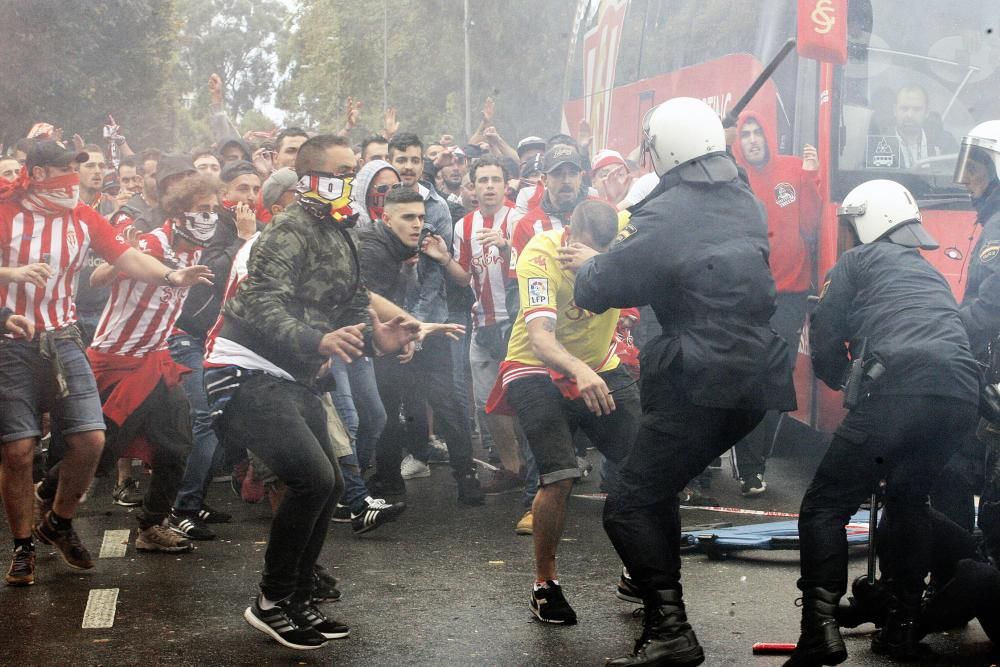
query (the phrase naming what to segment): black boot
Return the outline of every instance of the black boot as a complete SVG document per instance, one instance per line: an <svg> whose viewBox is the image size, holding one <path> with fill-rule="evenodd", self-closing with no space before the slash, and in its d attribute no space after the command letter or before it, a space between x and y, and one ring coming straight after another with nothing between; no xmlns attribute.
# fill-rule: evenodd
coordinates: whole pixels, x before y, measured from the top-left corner
<svg viewBox="0 0 1000 667"><path fill-rule="evenodd" d="M872 623L877 627L882 627L889 610L889 604L892 598L891 590L884 580L877 581L873 584L869 583L867 577L863 575L855 580L852 586L853 597L849 597L846 604L842 601L836 609L834 615L835 620L840 628L854 628L865 623Z"/></svg>
<svg viewBox="0 0 1000 667"><path fill-rule="evenodd" d="M605 667L693 667L704 662L704 654L692 629L687 620L681 592L676 590L662 590L646 596L644 630L631 654L608 661Z"/></svg>
<svg viewBox="0 0 1000 667"><path fill-rule="evenodd" d="M916 660L920 654L919 643L923 636L919 622L921 606L921 592L897 592L892 601L885 625L872 641L873 652L902 660Z"/></svg>
<svg viewBox="0 0 1000 667"><path fill-rule="evenodd" d="M814 588L803 591L801 634L791 658L785 663L785 667L802 667L824 665L836 665L846 661L847 651L834 615L841 595L821 588Z"/></svg>

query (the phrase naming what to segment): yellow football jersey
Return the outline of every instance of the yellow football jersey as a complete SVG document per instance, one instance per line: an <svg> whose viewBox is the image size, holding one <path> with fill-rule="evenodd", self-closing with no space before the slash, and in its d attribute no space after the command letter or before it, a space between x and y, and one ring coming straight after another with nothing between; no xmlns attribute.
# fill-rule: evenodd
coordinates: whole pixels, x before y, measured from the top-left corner
<svg viewBox="0 0 1000 667"><path fill-rule="evenodd" d="M557 260L557 251L565 242L568 229L542 232L531 239L519 257L516 269L520 295L520 310L510 338L506 360L533 366L545 366L533 354L528 336L526 323L538 317L550 317L556 320L556 338L570 353L598 372L612 370L620 364L615 352L614 332L619 318L620 309L611 309L599 315L577 307L573 300L575 274L562 269Z"/></svg>

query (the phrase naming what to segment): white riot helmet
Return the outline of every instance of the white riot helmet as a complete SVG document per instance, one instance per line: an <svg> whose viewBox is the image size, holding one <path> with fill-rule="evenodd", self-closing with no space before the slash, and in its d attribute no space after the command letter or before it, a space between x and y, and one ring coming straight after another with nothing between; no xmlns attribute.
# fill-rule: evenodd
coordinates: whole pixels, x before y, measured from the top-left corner
<svg viewBox="0 0 1000 667"><path fill-rule="evenodd" d="M900 184L889 180L870 180L856 187L846 196L838 210L838 215L851 223L861 243L866 244L885 238L899 245L935 250L940 244L922 227L920 211L911 193Z"/></svg>
<svg viewBox="0 0 1000 667"><path fill-rule="evenodd" d="M979 152L980 162L984 161L983 158L989 158L993 166L993 180L1000 180L1000 120L986 121L976 126L963 138L955 169L954 182L960 184L964 184L968 182L967 166L971 156Z"/></svg>
<svg viewBox="0 0 1000 667"><path fill-rule="evenodd" d="M651 156L655 172L659 177L695 159L726 150L725 134L720 118L707 104L695 98L679 97L666 101L648 111L643 120L643 150Z"/></svg>

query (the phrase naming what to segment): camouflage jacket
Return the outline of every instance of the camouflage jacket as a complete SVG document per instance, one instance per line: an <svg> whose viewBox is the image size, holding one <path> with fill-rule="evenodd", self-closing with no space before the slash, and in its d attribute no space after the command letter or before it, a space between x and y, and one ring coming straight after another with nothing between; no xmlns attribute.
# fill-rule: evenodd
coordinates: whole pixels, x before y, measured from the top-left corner
<svg viewBox="0 0 1000 667"><path fill-rule="evenodd" d="M235 295L224 306L224 325L219 335L240 344L285 370L299 381L311 385L325 358L317 352L322 336L339 328L361 322L365 322L365 354L374 355L368 293L361 280L355 232L338 226L331 221L316 220L296 203L277 216L265 229L253 247L248 262L248 273Z"/></svg>

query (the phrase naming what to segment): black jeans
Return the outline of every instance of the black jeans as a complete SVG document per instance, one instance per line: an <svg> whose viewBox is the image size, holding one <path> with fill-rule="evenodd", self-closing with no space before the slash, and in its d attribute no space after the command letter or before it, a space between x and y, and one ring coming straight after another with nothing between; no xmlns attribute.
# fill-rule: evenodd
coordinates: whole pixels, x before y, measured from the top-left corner
<svg viewBox="0 0 1000 667"><path fill-rule="evenodd" d="M144 497L142 513L137 517L142 528L161 523L170 511L182 478L187 458L192 446L192 433L189 403L181 385L168 389L162 380L141 405L129 415L120 427L107 420L106 445L102 454L101 468L113 471L116 462L124 453L126 447L136 436L143 436L152 447L151 478Z"/></svg>
<svg viewBox="0 0 1000 667"><path fill-rule="evenodd" d="M323 547L335 506L344 485L328 432L326 409L317 395L304 386L266 375L256 375L247 379L239 388L224 409L219 426L223 439L244 446L258 456L287 487L282 501L272 521L260 587L266 598L276 601L294 593L303 598L311 594L315 564Z"/></svg>
<svg viewBox="0 0 1000 667"><path fill-rule="evenodd" d="M170 388L161 380L143 403L132 412L120 426L106 419L105 445L98 468L99 474L114 474L115 464L136 437L143 437L151 447L151 477L144 497L142 510L136 517L142 529L162 523L169 513L183 475L186 460L192 446L192 434L188 400L181 385ZM54 497L62 464L60 459L49 469L39 493L44 498Z"/></svg>
<svg viewBox="0 0 1000 667"><path fill-rule="evenodd" d="M770 456L782 413L770 410L755 429L733 447L734 475L740 479L746 479L765 472L766 460ZM793 368L797 361L800 338L808 303L809 292L795 293L777 293L776 309L771 318L771 327L787 342Z"/></svg>
<svg viewBox="0 0 1000 667"><path fill-rule="evenodd" d="M847 586L848 551L844 526L880 480L886 479L886 513L889 518L885 553L904 555L890 566L900 587L907 591L923 591L923 579L931 568L932 531L928 495L938 474L975 424L978 411L977 406L960 400L940 397L874 396L866 399L846 416L839 427L802 501L799 520L801 575L798 585L801 590L819 587L843 595Z"/></svg>
<svg viewBox="0 0 1000 667"><path fill-rule="evenodd" d="M429 433L425 405L429 404L433 411L435 430L447 442L450 464L456 477L470 474L473 470L471 436L463 402L456 394L450 341L442 336L427 339L409 364L400 364L392 354L375 359L376 379L387 417L387 423L376 448L376 466L378 479L387 483L401 482L399 470L404 447L420 461L427 461L427 444ZM398 418L402 406L406 422L401 424Z"/></svg>
<svg viewBox="0 0 1000 667"><path fill-rule="evenodd" d="M645 378L642 384L642 423L636 442L620 469L618 486L609 493L604 510L604 527L620 557L638 586L645 590L681 590L680 529L678 493L715 458L727 450L754 428L763 416L762 411L713 408L694 405L662 375L663 379Z"/></svg>

